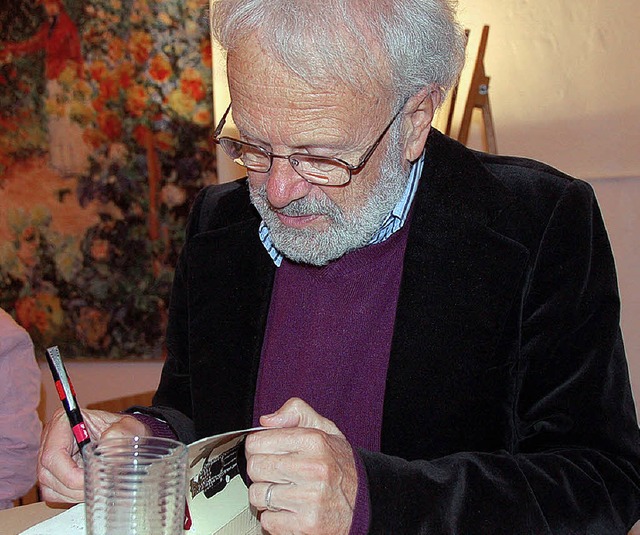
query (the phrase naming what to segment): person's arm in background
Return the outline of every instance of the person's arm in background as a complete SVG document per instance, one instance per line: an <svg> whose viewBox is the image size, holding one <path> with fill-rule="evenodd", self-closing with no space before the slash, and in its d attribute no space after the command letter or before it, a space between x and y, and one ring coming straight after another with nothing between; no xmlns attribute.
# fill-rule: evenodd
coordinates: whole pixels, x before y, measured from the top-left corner
<svg viewBox="0 0 640 535"><path fill-rule="evenodd" d="M40 396L41 374L35 358L33 344L27 332L15 322L9 314L0 309L0 395L0 510L11 507L13 501L27 492L36 482L36 458L40 441L41 425L37 412Z"/></svg>

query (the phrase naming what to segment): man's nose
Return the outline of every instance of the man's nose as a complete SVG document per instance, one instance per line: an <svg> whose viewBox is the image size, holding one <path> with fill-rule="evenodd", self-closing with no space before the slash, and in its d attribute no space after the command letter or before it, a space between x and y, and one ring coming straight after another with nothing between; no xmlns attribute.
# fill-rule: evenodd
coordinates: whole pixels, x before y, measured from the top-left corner
<svg viewBox="0 0 640 535"><path fill-rule="evenodd" d="M295 200L305 197L311 189L312 185L300 176L292 167L288 160L284 158L274 158L271 169L268 174L266 185L266 191L268 200L273 207L278 209L283 208Z"/></svg>

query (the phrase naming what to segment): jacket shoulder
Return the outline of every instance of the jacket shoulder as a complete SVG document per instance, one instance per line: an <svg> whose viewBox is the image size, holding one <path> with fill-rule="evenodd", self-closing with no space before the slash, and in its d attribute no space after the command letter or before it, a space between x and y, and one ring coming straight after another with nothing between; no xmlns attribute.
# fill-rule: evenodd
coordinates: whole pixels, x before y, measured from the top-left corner
<svg viewBox="0 0 640 535"><path fill-rule="evenodd" d="M195 200L191 210L188 227L188 233L192 235L226 227L249 220L257 218L257 214L250 203L248 187L245 178L227 183L207 186L200 191Z"/></svg>
<svg viewBox="0 0 640 535"><path fill-rule="evenodd" d="M444 217L453 217L486 224L499 230L505 221L522 229L529 229L527 233L543 232L548 221L559 203L566 201L573 205L595 206L595 196L591 187L588 183L570 176L542 162L516 156L493 155L470 149L435 130L431 132L427 146L426 163L423 178L423 188L432 200L429 210L440 210Z"/></svg>
<svg viewBox="0 0 640 535"><path fill-rule="evenodd" d="M587 197L594 197L592 187L586 182L571 176L545 163L528 158L513 156L501 156L475 152L477 157L488 171L506 188L522 200L539 206L540 201L546 199L549 203L553 204L569 190L581 191Z"/></svg>

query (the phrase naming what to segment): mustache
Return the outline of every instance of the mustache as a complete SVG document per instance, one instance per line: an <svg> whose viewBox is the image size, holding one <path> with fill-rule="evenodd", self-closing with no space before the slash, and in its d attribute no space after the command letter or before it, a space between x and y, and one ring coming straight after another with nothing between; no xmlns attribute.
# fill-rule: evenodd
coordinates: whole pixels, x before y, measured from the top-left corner
<svg viewBox="0 0 640 535"><path fill-rule="evenodd" d="M274 209L274 212L289 216L323 215L331 215L336 209L335 205L324 202L315 202L315 200L305 199L299 199L280 209Z"/></svg>
<svg viewBox="0 0 640 535"><path fill-rule="evenodd" d="M255 196L262 202L264 206L274 213L291 216L325 215L333 219L340 218L343 216L342 210L327 197L321 198L310 198L306 197L294 200L286 206L282 208L276 208L272 206L267 197L266 189L266 185L262 185L254 191Z"/></svg>

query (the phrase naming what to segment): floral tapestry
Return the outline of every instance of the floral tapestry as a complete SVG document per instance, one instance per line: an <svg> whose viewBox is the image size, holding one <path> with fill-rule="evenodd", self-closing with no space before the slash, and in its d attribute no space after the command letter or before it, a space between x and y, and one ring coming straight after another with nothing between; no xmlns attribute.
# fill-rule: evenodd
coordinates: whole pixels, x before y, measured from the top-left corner
<svg viewBox="0 0 640 535"><path fill-rule="evenodd" d="M207 183L215 182L215 164L212 143L211 49L206 18L206 2L191 0L11 0L0 7L0 305L28 330L40 354L43 348L57 344L65 355L78 357L153 358L161 356L172 274L182 243L187 214L195 194Z"/></svg>

